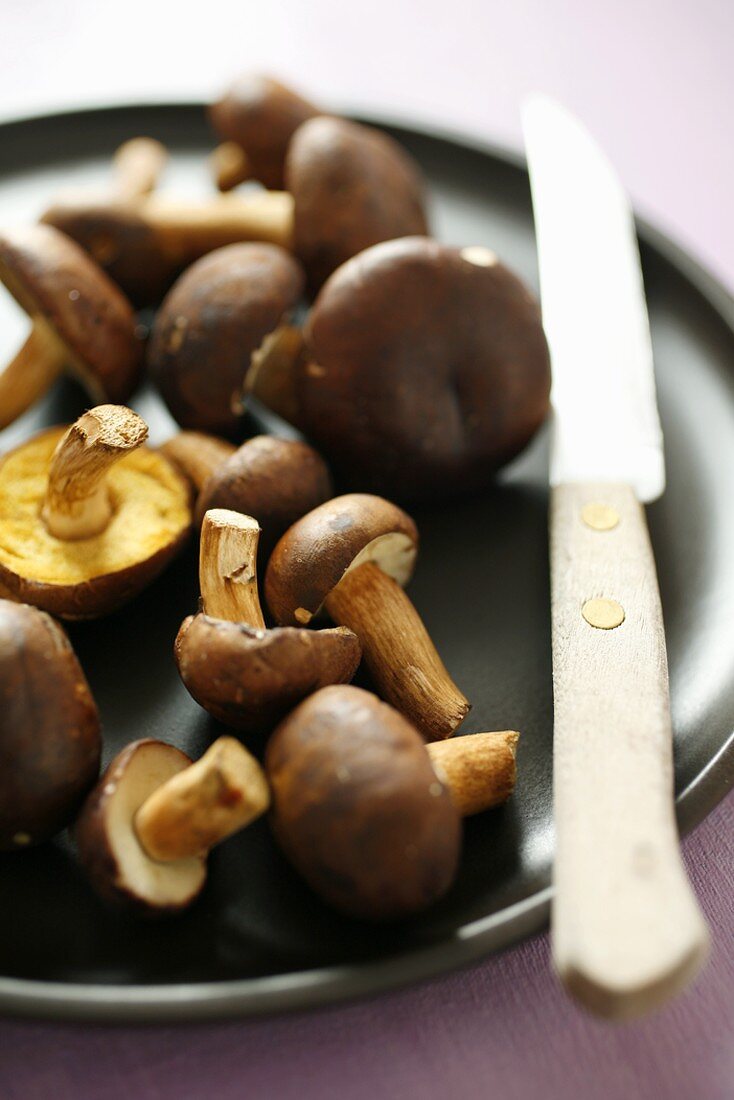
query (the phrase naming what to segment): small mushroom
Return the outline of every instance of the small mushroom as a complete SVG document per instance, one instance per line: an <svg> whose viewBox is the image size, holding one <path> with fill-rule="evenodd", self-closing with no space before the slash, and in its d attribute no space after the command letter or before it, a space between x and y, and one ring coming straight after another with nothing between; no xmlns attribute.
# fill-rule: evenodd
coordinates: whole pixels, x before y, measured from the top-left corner
<svg viewBox="0 0 734 1100"><path fill-rule="evenodd" d="M221 191L226 191L248 179L257 179L267 188L280 189L284 188L284 161L289 142L300 124L320 113L317 107L275 79L257 74L248 74L235 81L222 97L209 108L209 119L224 143L213 154L214 176Z"/></svg>
<svg viewBox="0 0 734 1100"><path fill-rule="evenodd" d="M277 728L268 743L265 764L272 795L272 824L277 841L300 874L325 901L351 916L382 921L406 917L427 908L450 888L458 867L461 842L461 815L499 804L514 789L516 732L468 735L434 746L426 746L415 728L402 715L363 689L343 687L326 687L299 705ZM440 749L440 759L432 760L435 749Z"/></svg>
<svg viewBox="0 0 734 1100"><path fill-rule="evenodd" d="M51 617L35 608L0 599L0 850L18 850L51 838L73 819L85 795L98 777L101 746L99 715L83 671L63 630Z"/></svg>
<svg viewBox="0 0 734 1100"><path fill-rule="evenodd" d="M281 717L307 695L325 685L350 681L360 661L360 642L350 630L341 627L317 631L289 628L265 629L257 588L256 560L259 529L256 520L229 510L210 510L203 519L200 557L201 613L184 620L175 643L176 660L182 680L193 698L218 720L231 727L250 734L269 730Z"/></svg>
<svg viewBox="0 0 734 1100"><path fill-rule="evenodd" d="M412 519L397 506L377 496L351 494L331 499L296 522L278 542L267 566L265 589L267 603L277 623L306 625L323 609L340 625L348 626L359 637L367 666L379 693L416 724L428 741L449 737L468 713L470 704L451 679L418 614L402 588L412 577L418 546L418 532Z"/></svg>
<svg viewBox="0 0 734 1100"><path fill-rule="evenodd" d="M387 493L400 500L429 499L478 490L488 484L499 467L518 454L534 435L548 413L550 378L549 356L537 304L521 281L483 247L452 248L423 237L381 243L346 262L321 289L305 327L306 354L294 359L293 397L283 410L325 456L341 479L352 488Z"/></svg>
<svg viewBox="0 0 734 1100"><path fill-rule="evenodd" d="M182 275L166 297L158 313L148 347L148 363L152 375L172 415L183 428L228 435L237 431L242 413L240 395L248 371L295 309L303 289L303 274L296 260L275 245L249 243L228 245L198 260Z"/></svg>
<svg viewBox="0 0 734 1100"><path fill-rule="evenodd" d="M0 430L12 422L42 396L66 369L74 374L94 400L126 401L139 381L143 346L136 335L134 313L121 292L79 246L55 229L43 225L0 232L0 279L32 320L32 329L24 345L0 374Z"/></svg>
<svg viewBox="0 0 734 1100"><path fill-rule="evenodd" d="M233 737L220 737L197 763L171 744L149 739L133 742L117 755L85 803L75 829L80 860L94 889L108 902L127 906L149 916L172 914L192 904L204 887L207 871L206 858L211 848L255 820L269 808L269 789L263 772L256 760Z"/></svg>
<svg viewBox="0 0 734 1100"><path fill-rule="evenodd" d="M0 464L0 498L4 503L0 522L0 595L35 605L66 619L92 618L110 612L133 597L162 571L183 543L191 524L188 486L163 456L140 446L147 436L147 424L136 414L124 406L101 405L85 413L69 429L57 428L44 432L6 455Z"/></svg>
<svg viewBox="0 0 734 1100"><path fill-rule="evenodd" d="M312 287L317 287L337 266L366 247L389 238L427 232L421 175L412 158L392 139L374 129L340 119L323 116L306 121L293 135L286 161L287 192L269 191L223 195L205 202L188 203L154 195L134 204L57 203L41 220L60 229L83 245L137 304L155 304L183 268L210 251L235 242L261 241L292 249L304 263Z"/></svg>

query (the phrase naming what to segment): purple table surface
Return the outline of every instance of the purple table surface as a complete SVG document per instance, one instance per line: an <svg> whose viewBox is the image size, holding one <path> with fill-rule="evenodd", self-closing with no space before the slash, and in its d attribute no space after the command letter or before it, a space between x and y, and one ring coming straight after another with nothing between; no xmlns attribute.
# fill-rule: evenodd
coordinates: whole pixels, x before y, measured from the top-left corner
<svg viewBox="0 0 734 1100"><path fill-rule="evenodd" d="M205 21L199 5L171 7L128 0L123 13L95 0L4 0L0 41L0 115L108 101L209 97L233 74L248 67L277 72L324 102L455 128L520 148L518 105L524 92L541 89L563 100L591 126L614 160L640 212L668 231L734 287L734 144L731 140L734 16L732 0L515 0L372 0L369 6L318 0L256 4L251 0L207 0ZM355 1005L264 1021L146 1030L0 1022L0 1096L1 1100L158 1098L341 1098L484 1097L607 1100L644 1098L717 1100L734 1097L734 797L728 797L684 844L687 863L713 930L713 958L695 988L653 1019L612 1027L588 1018L566 999L551 973L546 935L440 981Z"/></svg>

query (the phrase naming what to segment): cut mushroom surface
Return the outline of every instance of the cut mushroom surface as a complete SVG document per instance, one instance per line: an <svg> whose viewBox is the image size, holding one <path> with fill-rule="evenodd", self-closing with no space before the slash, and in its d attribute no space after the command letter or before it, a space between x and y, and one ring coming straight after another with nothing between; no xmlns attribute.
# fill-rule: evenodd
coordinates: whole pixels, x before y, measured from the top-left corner
<svg viewBox="0 0 734 1100"><path fill-rule="evenodd" d="M93 617L113 609L137 593L160 572L183 543L191 523L188 487L164 457L140 446L148 428L133 412L118 406L100 406L81 417L71 429L50 429L12 451L0 461L0 494L5 504L0 522L0 592L68 618Z"/></svg>

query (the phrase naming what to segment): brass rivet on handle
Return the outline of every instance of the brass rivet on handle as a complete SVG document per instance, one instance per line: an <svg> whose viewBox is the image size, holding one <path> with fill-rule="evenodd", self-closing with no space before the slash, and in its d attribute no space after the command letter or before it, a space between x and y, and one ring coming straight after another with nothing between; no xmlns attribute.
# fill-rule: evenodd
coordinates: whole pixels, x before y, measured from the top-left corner
<svg viewBox="0 0 734 1100"><path fill-rule="evenodd" d="M600 629L609 630L617 627L625 620L625 612L621 605L615 600L606 598L593 598L585 602L582 608L582 614L587 623L593 627Z"/></svg>
<svg viewBox="0 0 734 1100"><path fill-rule="evenodd" d="M592 502L585 505L582 510L581 515L583 522L589 527L595 530L602 531L607 531L612 529L617 526L620 521L620 517L617 511L610 506L602 503Z"/></svg>

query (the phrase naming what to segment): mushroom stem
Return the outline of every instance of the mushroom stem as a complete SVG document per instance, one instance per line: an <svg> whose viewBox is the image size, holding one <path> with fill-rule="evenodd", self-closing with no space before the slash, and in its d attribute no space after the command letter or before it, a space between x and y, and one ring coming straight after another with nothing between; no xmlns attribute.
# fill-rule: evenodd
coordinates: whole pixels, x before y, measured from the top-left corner
<svg viewBox="0 0 734 1100"><path fill-rule="evenodd" d="M112 503L109 497L105 475L112 465L141 445L147 437L148 427L137 414L124 406L100 405L83 414L68 430L57 446L52 458L42 516L48 530L54 537L65 540L76 540L92 537L106 528L112 515Z"/></svg>
<svg viewBox="0 0 734 1100"><path fill-rule="evenodd" d="M62 372L68 355L62 343L47 323L40 318L36 318L28 337L13 359L0 375L0 431L25 412L32 404L46 392Z"/></svg>
<svg viewBox="0 0 734 1100"><path fill-rule="evenodd" d="M253 756L233 737L219 737L199 761L175 775L150 795L136 813L134 825L138 840L149 856L159 861L168 862L207 854L212 847L246 826L268 809L270 800L268 784L262 769Z"/></svg>
<svg viewBox="0 0 734 1100"><path fill-rule="evenodd" d="M214 149L210 158L211 169L216 185L221 192L227 192L251 178L252 173L249 159L244 149L234 141L226 141Z"/></svg>
<svg viewBox="0 0 734 1100"><path fill-rule="evenodd" d="M520 733L510 730L465 735L446 741L435 742L426 746L435 769L448 786L454 803L463 816L475 814L499 805L507 800L512 793L516 782L516 748Z"/></svg>
<svg viewBox="0 0 734 1100"><path fill-rule="evenodd" d="M285 192L256 191L251 194L222 195L211 201L197 203L176 201L165 197L153 196L140 205L139 212L151 227L163 252L181 262L188 262L217 248L231 243L250 240L274 243L288 249L292 248L293 228L293 200L291 195Z"/></svg>
<svg viewBox="0 0 734 1100"><path fill-rule="evenodd" d="M114 174L113 191L115 198L124 201L132 201L147 196L156 186L168 159L167 149L161 143L154 139L146 137L138 137L125 142L117 150L113 159L113 170Z"/></svg>
<svg viewBox="0 0 734 1100"><path fill-rule="evenodd" d="M298 426L300 415L300 404L297 392L297 368L305 353L305 345L301 328L284 323L268 335L259 349L253 354L251 364L246 376L244 388L245 395L252 394L269 409L294 426Z"/></svg>
<svg viewBox="0 0 734 1100"><path fill-rule="evenodd" d="M197 494L214 471L228 459L237 449L235 445L210 434L193 431L182 431L157 448L184 476L191 484Z"/></svg>
<svg viewBox="0 0 734 1100"><path fill-rule="evenodd" d="M260 526L254 518L226 509L211 509L205 513L201 533L200 556L200 588L204 614L212 618L249 625L257 629L265 629L258 593L256 563Z"/></svg>
<svg viewBox="0 0 734 1100"><path fill-rule="evenodd" d="M400 585L371 561L349 569L325 600L325 608L335 622L350 627L360 640L367 665L379 694L410 719L430 742L450 736L469 712L470 704L450 677L417 612Z"/></svg>

